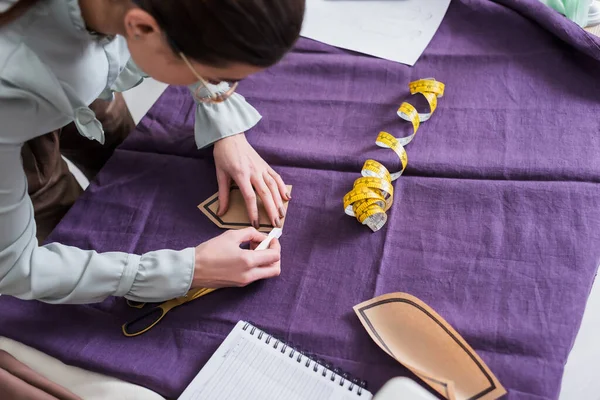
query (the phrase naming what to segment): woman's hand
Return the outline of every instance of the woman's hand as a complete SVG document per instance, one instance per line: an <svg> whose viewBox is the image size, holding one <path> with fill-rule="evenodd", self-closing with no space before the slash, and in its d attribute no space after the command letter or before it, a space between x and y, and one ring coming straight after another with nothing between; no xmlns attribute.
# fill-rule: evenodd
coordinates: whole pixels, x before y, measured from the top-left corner
<svg viewBox="0 0 600 400"><path fill-rule="evenodd" d="M258 154L247 141L244 134L239 134L219 140L214 146L214 154L219 190L218 196L220 205L217 213L220 217L228 210L230 188L232 179L237 183L244 198L250 220L255 228L259 229L259 220L256 193L262 201L273 226L281 228L281 218L286 217L282 202L290 200L286 186L282 179Z"/></svg>
<svg viewBox="0 0 600 400"><path fill-rule="evenodd" d="M276 238L272 240L268 249L255 251L241 249L240 246L245 243L250 243L251 248L254 248L268 236L252 228L229 231L196 247L194 273L192 288L207 288L240 287L245 286L255 281L278 276L280 272L280 245Z"/></svg>

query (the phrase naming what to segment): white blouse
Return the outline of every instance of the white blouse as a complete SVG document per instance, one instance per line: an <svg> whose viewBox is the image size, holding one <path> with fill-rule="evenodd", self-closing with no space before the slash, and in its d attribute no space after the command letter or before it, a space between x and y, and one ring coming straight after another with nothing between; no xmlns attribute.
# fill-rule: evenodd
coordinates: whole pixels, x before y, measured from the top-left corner
<svg viewBox="0 0 600 400"><path fill-rule="evenodd" d="M96 98L111 99L114 92L126 91L141 83L145 76L130 58L125 39L119 36L111 40L94 36L86 30L77 0L47 0L40 2L19 19L0 30L0 293L24 299L35 299L51 303L80 303L99 302L110 296L121 296L138 301L161 301L183 295L189 290L193 274L195 250L190 248L179 251L159 250L140 255L117 252L105 253L87 251L56 243L38 246L33 206L28 194L26 177L22 168L21 149L24 142L74 122L81 134L90 139L104 143L104 131L89 106ZM222 138L249 130L261 119L260 114L237 93L221 104L196 103L195 136L197 147L203 148ZM0 12L8 9L17 0L0 0ZM228 90L227 83L210 88L218 92Z"/></svg>

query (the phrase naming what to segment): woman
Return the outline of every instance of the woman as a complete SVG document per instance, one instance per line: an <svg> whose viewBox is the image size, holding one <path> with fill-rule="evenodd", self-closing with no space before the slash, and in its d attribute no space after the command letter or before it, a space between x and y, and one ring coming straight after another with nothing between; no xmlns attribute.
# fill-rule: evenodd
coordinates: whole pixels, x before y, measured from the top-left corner
<svg viewBox="0 0 600 400"><path fill-rule="evenodd" d="M240 243L261 241L265 236L254 229L229 232L195 247L179 251L161 250L139 255L117 252L99 253L57 244L38 245L72 203L79 191L60 156L61 149L89 175L93 175L133 126L119 93L137 85L146 75L172 85L188 85L197 103L195 137L199 149L213 144L222 214L226 209L231 180L241 186L252 221L257 221L256 193L261 197L274 224L279 226L283 201L289 199L282 180L249 145L243 133L258 122L260 115L235 92L236 82L279 61L298 39L304 12L304 0L0 0L0 191L0 294L53 303L85 303L102 301L108 296L123 296L135 301L160 301L184 295L190 288L238 286L279 275L280 247L276 240L266 251L241 250Z"/></svg>

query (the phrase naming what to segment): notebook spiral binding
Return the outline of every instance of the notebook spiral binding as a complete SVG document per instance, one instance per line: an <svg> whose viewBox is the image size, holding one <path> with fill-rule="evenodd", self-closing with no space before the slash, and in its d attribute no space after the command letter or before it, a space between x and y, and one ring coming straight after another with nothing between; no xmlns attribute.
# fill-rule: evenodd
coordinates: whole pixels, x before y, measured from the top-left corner
<svg viewBox="0 0 600 400"><path fill-rule="evenodd" d="M349 391L355 391L358 396L362 396L363 390L367 390L367 382L363 380L359 380L352 377L347 373L318 358L314 354L303 351L291 343L284 342L268 334L260 329L250 322L246 322L243 327L243 331L248 331L250 335L257 337L260 341L264 339L264 343L268 345L272 344L273 350L278 350L283 354L287 353L289 358L294 358L299 363L303 364L306 368L310 368L313 372L318 373L324 378L329 379L333 382L337 382L342 387L346 385Z"/></svg>

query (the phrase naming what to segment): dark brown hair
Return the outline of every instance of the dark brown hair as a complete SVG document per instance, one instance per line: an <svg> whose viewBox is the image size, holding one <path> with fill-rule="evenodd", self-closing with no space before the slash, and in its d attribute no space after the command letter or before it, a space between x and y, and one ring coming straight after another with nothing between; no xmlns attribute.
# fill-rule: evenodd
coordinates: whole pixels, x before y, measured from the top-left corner
<svg viewBox="0 0 600 400"><path fill-rule="evenodd" d="M155 18L167 36L170 43L175 51L180 51L196 61L211 65L218 66L233 62L243 63L261 67L268 67L278 62L291 48L299 37L305 10L305 0L133 0L136 4Z"/></svg>
<svg viewBox="0 0 600 400"><path fill-rule="evenodd" d="M215 66L221 66L235 62L261 67L268 67L278 62L294 45L300 34L305 8L305 0L132 0L141 8L153 16L161 27L174 51L183 53L188 57L196 61ZM11 8L0 14L0 27L12 22L23 14L40 0L18 0Z"/></svg>

